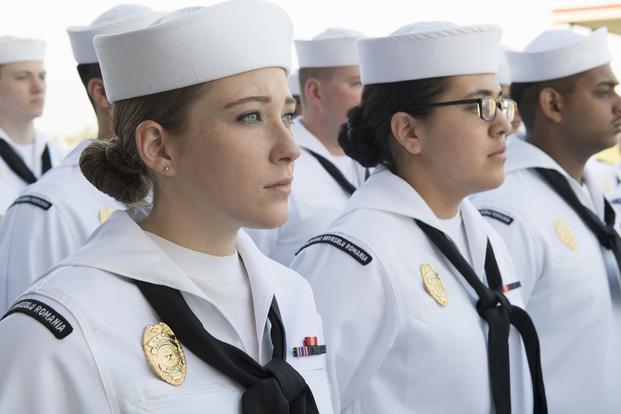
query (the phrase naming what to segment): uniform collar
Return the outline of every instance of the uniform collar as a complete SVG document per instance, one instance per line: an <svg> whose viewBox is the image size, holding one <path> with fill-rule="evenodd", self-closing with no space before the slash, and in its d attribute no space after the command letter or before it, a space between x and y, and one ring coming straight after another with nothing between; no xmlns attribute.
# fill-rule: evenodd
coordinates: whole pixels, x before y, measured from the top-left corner
<svg viewBox="0 0 621 414"><path fill-rule="evenodd" d="M601 217L603 217L604 211L604 202L602 190L588 169L585 168L583 175L585 183L590 196L586 195L581 184L568 174L555 160L542 150L535 146L525 141L524 137L514 136L508 138L507 160L505 167L505 173L508 174L516 171L534 168L545 168L554 170L562 174L568 181L574 192L583 204L593 210Z"/></svg>
<svg viewBox="0 0 621 414"><path fill-rule="evenodd" d="M295 120L292 126L292 131L297 144L301 147L308 149L328 159L332 159L332 156L327 149L321 142L318 138L313 135L305 126L303 123L303 119L300 117Z"/></svg>
<svg viewBox="0 0 621 414"><path fill-rule="evenodd" d="M93 233L85 245L75 253L50 270L68 266L82 266L102 270L128 278L165 286L200 297L217 307L193 281L157 245L138 225L149 213L144 209L132 209L125 211L117 211ZM274 293L274 286L271 272L273 267L268 258L261 254L246 232L240 231L237 240L236 248L242 259L248 275L252 293L257 335L261 345L268 312Z"/></svg>
<svg viewBox="0 0 621 414"><path fill-rule="evenodd" d="M93 139L86 138L88 139L84 139L68 154L66 156L61 163L60 166L67 166L74 167L79 166L79 161L82 151L89 145L93 142Z"/></svg>
<svg viewBox="0 0 621 414"><path fill-rule="evenodd" d="M361 209L370 209L382 211L422 221L438 229L442 230L442 225L427 203L412 186L383 166L379 166L371 176L352 196L345 209L346 212ZM471 255L473 268L478 275L482 275L486 251L488 236L486 232L486 227L479 213L468 200L464 199L460 206L460 211L467 235L467 240Z"/></svg>
<svg viewBox="0 0 621 414"><path fill-rule="evenodd" d="M505 173L510 173L519 170L540 167L555 170L561 173L567 178L572 179L558 163L546 153L537 147L525 141L523 136L512 135L507 138L507 160L505 166Z"/></svg>
<svg viewBox="0 0 621 414"><path fill-rule="evenodd" d="M41 132L35 129L35 138L33 142L35 147L35 154L38 158L42 155L48 142L48 138ZM10 137L4 130L0 128L0 139L4 139L15 151L17 151L17 147L13 140Z"/></svg>

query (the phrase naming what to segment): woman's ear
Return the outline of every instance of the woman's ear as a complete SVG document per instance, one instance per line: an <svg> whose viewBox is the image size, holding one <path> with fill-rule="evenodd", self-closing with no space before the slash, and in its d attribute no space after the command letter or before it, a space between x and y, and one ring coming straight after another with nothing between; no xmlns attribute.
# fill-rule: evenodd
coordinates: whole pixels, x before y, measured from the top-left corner
<svg viewBox="0 0 621 414"><path fill-rule="evenodd" d="M391 131L396 142L408 153L414 155L418 155L422 150L422 144L420 138L420 134L422 131L422 125L419 120L404 112L396 112L391 119Z"/></svg>
<svg viewBox="0 0 621 414"><path fill-rule="evenodd" d="M152 170L162 175L171 176L176 173L175 165L173 158L174 149L169 136L159 123L151 120L147 120L142 122L137 126L135 134L138 153L147 167Z"/></svg>

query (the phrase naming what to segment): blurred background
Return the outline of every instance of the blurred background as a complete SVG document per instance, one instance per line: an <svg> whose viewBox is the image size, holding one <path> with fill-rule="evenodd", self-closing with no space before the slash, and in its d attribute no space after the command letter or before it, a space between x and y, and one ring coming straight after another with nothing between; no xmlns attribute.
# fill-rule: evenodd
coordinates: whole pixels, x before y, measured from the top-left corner
<svg viewBox="0 0 621 414"><path fill-rule="evenodd" d="M617 33L621 33L621 3L609 3L598 1L544 0L498 1L470 0L459 2L452 0L419 1L415 0L384 0L367 2L346 0L271 0L285 9L295 23L294 38L307 40L328 27L344 27L360 31L369 36L386 35L402 25L417 21L449 21L459 24L497 24L503 28L503 45L512 49L520 50L541 31L555 27L570 27L574 30L584 32L606 25L610 33L610 45L615 73L621 77L621 38ZM65 147L70 148L82 138L95 135L96 123L92 109L76 71L66 28L73 25L86 25L109 8L122 3L140 3L155 10L170 11L189 6L214 4L220 1L168 0L120 1L112 0L75 1L71 0L46 1L41 0L0 0L0 35L39 38L47 42L45 66L47 71L48 87L44 115L36 121L37 128ZM242 26L232 30L245 30Z"/></svg>

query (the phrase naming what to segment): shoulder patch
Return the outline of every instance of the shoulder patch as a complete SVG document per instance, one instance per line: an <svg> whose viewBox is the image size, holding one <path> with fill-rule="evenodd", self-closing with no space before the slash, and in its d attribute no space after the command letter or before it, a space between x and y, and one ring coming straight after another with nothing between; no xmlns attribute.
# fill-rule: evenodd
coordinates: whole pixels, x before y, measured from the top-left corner
<svg viewBox="0 0 621 414"><path fill-rule="evenodd" d="M26 299L18 302L13 305L2 318L3 319L9 315L15 313L22 313L32 317L38 321L43 325L58 339L62 339L69 335L73 330L73 328L69 322L61 315L52 308L42 302L32 299Z"/></svg>
<svg viewBox="0 0 621 414"><path fill-rule="evenodd" d="M295 255L299 254L304 249L312 245L321 243L331 245L346 253L363 265L368 265L372 260L371 255L362 248L340 236L333 234L322 234L311 239L295 253Z"/></svg>
<svg viewBox="0 0 621 414"><path fill-rule="evenodd" d="M40 208L47 211L52 205L52 203L45 199L37 196L31 195L24 195L16 199L11 206L18 204L30 204Z"/></svg>
<svg viewBox="0 0 621 414"><path fill-rule="evenodd" d="M489 217L497 220L507 225L510 225L514 220L513 218L507 215L495 210L491 209L481 209L480 208L479 213L483 216Z"/></svg>

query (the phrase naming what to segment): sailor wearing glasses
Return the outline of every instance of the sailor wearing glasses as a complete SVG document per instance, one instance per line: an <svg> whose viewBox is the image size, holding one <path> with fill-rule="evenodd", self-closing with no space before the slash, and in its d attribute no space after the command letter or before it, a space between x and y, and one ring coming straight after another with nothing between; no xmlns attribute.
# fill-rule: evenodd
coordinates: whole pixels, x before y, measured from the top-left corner
<svg viewBox="0 0 621 414"><path fill-rule="evenodd" d="M621 240L614 229L615 214L584 164L592 155L614 144L621 129L621 100L614 89L618 83L611 69L606 29L599 29L587 37L568 31L546 31L532 41L523 52L507 52L512 72L511 95L517 100L526 129L526 139L509 139L505 182L500 188L474 197L474 203L507 242L522 283L522 295L540 334L542 358L550 411L554 413L621 413L621 347L619 341L621 330L621 293L619 285L619 264Z"/></svg>
<svg viewBox="0 0 621 414"><path fill-rule="evenodd" d="M501 88L496 78L501 30L495 26L458 26L448 23L417 23L401 28L389 36L358 41L363 87L362 103L350 111L346 128L341 131L340 142L346 153L366 167L377 167L371 177L354 193L342 214L325 233L310 239L291 265L306 277L312 285L331 351L327 358L337 413L492 413L547 413L535 328L522 306L520 282L503 241L466 198L471 194L500 186L504 178L505 138L516 109L514 101L501 98Z"/></svg>

